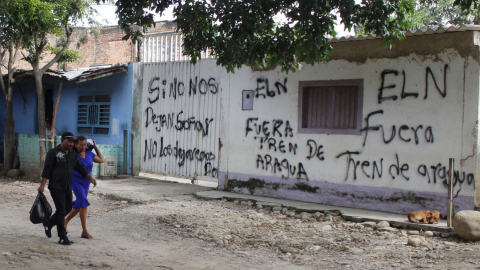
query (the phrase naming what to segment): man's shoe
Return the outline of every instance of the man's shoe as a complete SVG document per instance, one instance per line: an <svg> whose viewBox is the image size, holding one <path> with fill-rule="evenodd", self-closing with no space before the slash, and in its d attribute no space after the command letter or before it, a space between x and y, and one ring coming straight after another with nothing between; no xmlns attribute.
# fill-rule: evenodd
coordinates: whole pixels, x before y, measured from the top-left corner
<svg viewBox="0 0 480 270"><path fill-rule="evenodd" d="M44 226L45 233L48 238L51 238L52 236L51 231L52 227L47 226L45 221L44 223L43 221L42 225Z"/></svg>
<svg viewBox="0 0 480 270"><path fill-rule="evenodd" d="M58 243L64 245L70 245L74 243L74 242L69 240L69 239L65 237L66 238L61 238Z"/></svg>

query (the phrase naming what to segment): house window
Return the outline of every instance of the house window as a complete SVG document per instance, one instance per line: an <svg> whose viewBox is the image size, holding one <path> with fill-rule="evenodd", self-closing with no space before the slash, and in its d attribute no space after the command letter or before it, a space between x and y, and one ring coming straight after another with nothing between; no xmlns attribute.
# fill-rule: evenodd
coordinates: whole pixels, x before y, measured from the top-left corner
<svg viewBox="0 0 480 270"><path fill-rule="evenodd" d="M363 98L363 79L358 79L354 80L318 81L303 81L299 83L299 133L332 134L342 134L361 135Z"/></svg>
<svg viewBox="0 0 480 270"><path fill-rule="evenodd" d="M77 134L99 134L108 135L110 131L110 94L83 94L78 96L77 125Z"/></svg>

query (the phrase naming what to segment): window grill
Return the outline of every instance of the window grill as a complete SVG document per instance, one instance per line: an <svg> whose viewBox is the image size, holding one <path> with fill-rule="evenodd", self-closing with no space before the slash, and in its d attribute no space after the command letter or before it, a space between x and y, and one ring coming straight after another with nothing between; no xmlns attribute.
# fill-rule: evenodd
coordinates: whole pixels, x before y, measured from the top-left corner
<svg viewBox="0 0 480 270"><path fill-rule="evenodd" d="M100 94L95 95L90 94L88 95L83 95L79 96L78 102L77 125L77 134L99 134L108 135L110 130L110 95Z"/></svg>

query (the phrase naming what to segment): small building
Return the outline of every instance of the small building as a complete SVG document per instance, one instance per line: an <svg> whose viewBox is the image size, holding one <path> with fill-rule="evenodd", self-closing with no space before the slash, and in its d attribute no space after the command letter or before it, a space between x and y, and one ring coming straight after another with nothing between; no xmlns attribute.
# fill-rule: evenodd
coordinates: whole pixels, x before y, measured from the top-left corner
<svg viewBox="0 0 480 270"><path fill-rule="evenodd" d="M115 157L117 161L117 174L130 173L131 136L132 106L132 65L122 64L114 64L80 69L68 72L52 70L48 70L43 77L45 92L45 115L46 119L52 119L61 81L65 80L60 97L57 112L55 128L58 134L67 131L95 140L105 157ZM38 136L38 103L35 84L30 70L18 70L14 76L13 102L15 126L15 139L18 144L17 152L20 162L20 169L26 172L39 173L39 143L45 143L45 139ZM96 164L92 172L93 176L99 176L100 165ZM0 118L4 119L6 114L0 111ZM60 143L57 136L55 144ZM0 135L3 140L4 130ZM1 99L4 105L3 94ZM46 143L49 148L50 143Z"/></svg>
<svg viewBox="0 0 480 270"><path fill-rule="evenodd" d="M480 170L478 155L479 89L479 51L480 29L476 25L411 31L392 48L385 48L384 39L371 35L330 40L333 48L328 62L303 66L298 72L285 74L279 68L269 71L254 71L246 66L231 73L216 65L214 59L204 59L194 65L175 56L152 60L144 50L145 64L137 64L134 77L135 93L142 101L134 104L134 117L142 120L131 125L141 130L141 138L133 141L133 170L217 181L220 189L244 193L335 205L402 213L422 209L447 210L448 159L454 157L455 211L473 208L480 205L480 198L476 205L474 199ZM146 40L152 51L163 53L163 49Z"/></svg>

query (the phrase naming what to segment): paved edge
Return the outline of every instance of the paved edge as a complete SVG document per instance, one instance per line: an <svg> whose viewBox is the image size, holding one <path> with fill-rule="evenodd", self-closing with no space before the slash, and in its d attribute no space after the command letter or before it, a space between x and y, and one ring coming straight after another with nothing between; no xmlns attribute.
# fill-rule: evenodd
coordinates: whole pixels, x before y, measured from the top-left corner
<svg viewBox="0 0 480 270"><path fill-rule="evenodd" d="M372 221L377 223L381 221L388 221L392 227L406 229L410 229L428 231L435 231L443 233L447 233L454 232L454 229L449 227L439 225L415 223L399 221L387 218L377 218L367 217L342 213L342 207L310 203L306 202L275 198L266 197L221 191L201 191L195 192L195 196L200 199L207 200L218 200L225 199L230 201L237 200L246 200L254 202L258 202L263 205L265 204L281 206L293 209L300 212L338 212L348 221L357 222L363 222Z"/></svg>

